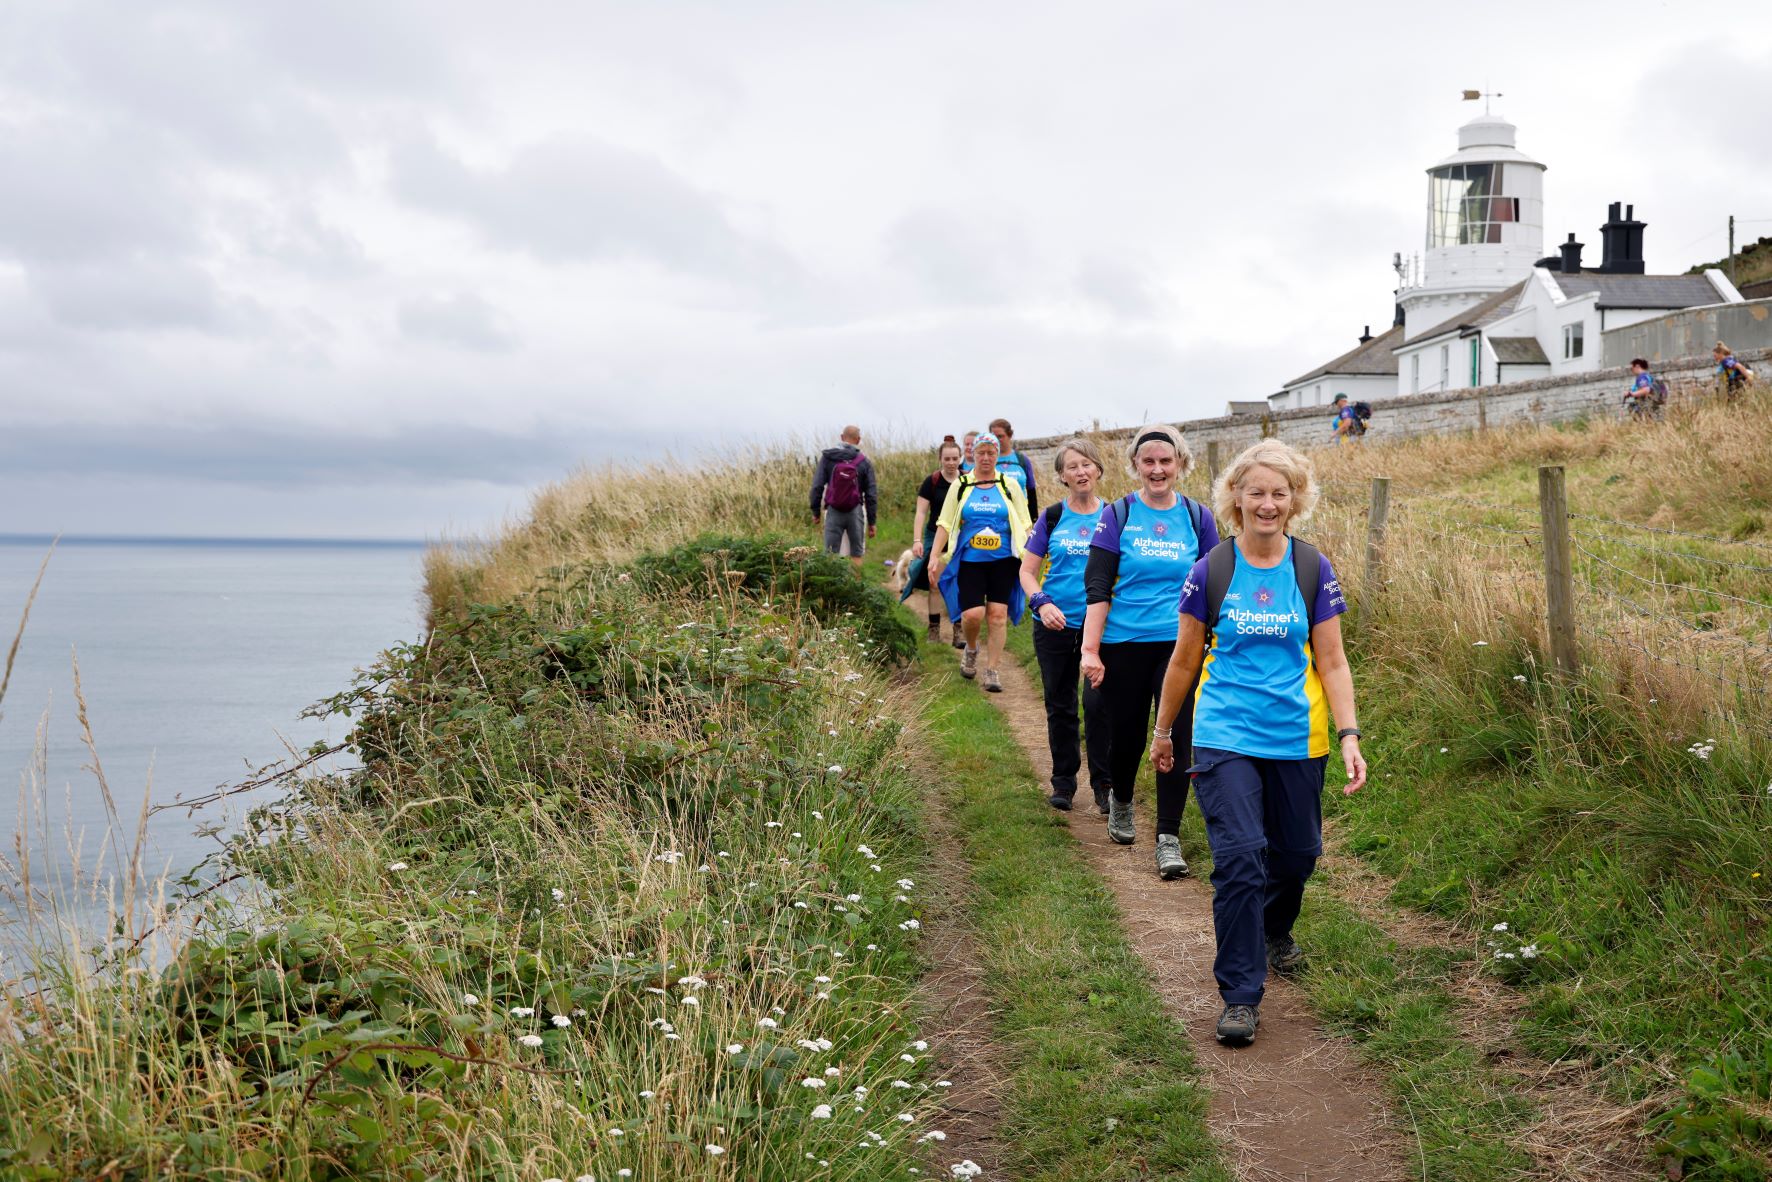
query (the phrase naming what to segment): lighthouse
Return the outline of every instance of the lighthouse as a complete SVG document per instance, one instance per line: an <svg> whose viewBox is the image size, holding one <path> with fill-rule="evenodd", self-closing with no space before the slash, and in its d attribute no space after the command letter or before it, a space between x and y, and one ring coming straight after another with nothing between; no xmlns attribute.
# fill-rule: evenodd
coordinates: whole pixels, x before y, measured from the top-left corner
<svg viewBox="0 0 1772 1182"><path fill-rule="evenodd" d="M1405 337L1413 337L1527 278L1543 253L1543 177L1546 166L1517 149L1515 125L1487 113L1463 125L1458 132L1458 151L1428 168L1425 248L1413 267L1408 268L1397 297L1404 315Z"/></svg>

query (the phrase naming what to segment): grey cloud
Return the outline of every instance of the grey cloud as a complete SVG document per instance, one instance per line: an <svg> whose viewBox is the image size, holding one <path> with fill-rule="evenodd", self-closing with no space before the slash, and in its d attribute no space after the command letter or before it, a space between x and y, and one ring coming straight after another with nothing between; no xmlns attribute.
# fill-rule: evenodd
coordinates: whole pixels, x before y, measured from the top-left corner
<svg viewBox="0 0 1772 1182"><path fill-rule="evenodd" d="M1032 248L1020 227L1001 217L925 206L904 215L886 232L888 256L895 265L919 280L932 295L958 304L1006 303L1020 293L1032 266Z"/></svg>
<svg viewBox="0 0 1772 1182"><path fill-rule="evenodd" d="M406 202L467 221L491 242L548 261L645 259L685 273L743 279L748 284L767 286L793 280L798 269L783 251L736 228L714 195L695 186L654 158L586 136L555 139L521 149L504 168L484 169L468 166L427 141L410 141L394 149L391 158L394 190Z"/></svg>
<svg viewBox="0 0 1772 1182"><path fill-rule="evenodd" d="M513 334L504 326L502 315L490 304L474 293L457 293L450 295L439 295L406 301L398 309L397 322L401 332L409 339L437 341L470 350L484 352L507 352L516 344Z"/></svg>
<svg viewBox="0 0 1772 1182"><path fill-rule="evenodd" d="M74 122L57 120L44 126L0 125L0 207L0 250L29 264L54 264L113 258L142 251L188 250L196 243L196 192L163 157L125 135L93 131Z"/></svg>
<svg viewBox="0 0 1772 1182"><path fill-rule="evenodd" d="M240 317L224 311L223 301L212 278L199 267L183 261L120 259L110 262L92 262L31 269L31 286L59 322L70 327L101 330L184 328L221 332Z"/></svg>
<svg viewBox="0 0 1772 1182"><path fill-rule="evenodd" d="M468 480L499 484L524 484L550 478L578 461L597 434L565 422L540 423L522 432L498 432L463 424L434 425L414 424L389 434L342 428L330 432L306 425L279 425L261 420L197 425L172 422L102 425L71 423L16 425L0 436L0 469L13 478L176 478L183 481L294 488L337 483L420 483Z"/></svg>
<svg viewBox="0 0 1772 1182"><path fill-rule="evenodd" d="M1075 280L1076 290L1086 299L1100 307L1121 317L1133 320L1148 320L1156 318L1164 310L1165 300L1149 274L1134 265L1106 258L1090 258L1079 268Z"/></svg>

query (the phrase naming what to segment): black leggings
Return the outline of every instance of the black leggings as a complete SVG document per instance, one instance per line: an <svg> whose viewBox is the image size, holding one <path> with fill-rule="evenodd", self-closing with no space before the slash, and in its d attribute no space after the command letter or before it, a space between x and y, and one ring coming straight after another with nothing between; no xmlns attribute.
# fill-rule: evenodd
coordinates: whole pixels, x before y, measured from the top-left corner
<svg viewBox="0 0 1772 1182"><path fill-rule="evenodd" d="M1052 767L1052 787L1061 795L1072 796L1077 788L1077 777L1086 751L1091 789L1107 789L1112 783L1109 759L1110 729L1101 692L1085 681L1081 688L1083 737L1080 750L1078 699L1082 628L1078 627L1055 630L1044 627L1035 613L1032 625L1033 645L1041 674Z"/></svg>
<svg viewBox="0 0 1772 1182"><path fill-rule="evenodd" d="M1102 644L1099 651L1106 673L1102 688L1110 724L1112 787L1116 801L1131 803L1136 777L1147 750L1154 713L1170 658L1175 648L1174 641L1129 641ZM1193 703L1190 693L1174 723L1173 738L1176 760L1172 771L1156 773L1157 817L1157 835L1178 834L1190 784L1185 769L1190 764Z"/></svg>

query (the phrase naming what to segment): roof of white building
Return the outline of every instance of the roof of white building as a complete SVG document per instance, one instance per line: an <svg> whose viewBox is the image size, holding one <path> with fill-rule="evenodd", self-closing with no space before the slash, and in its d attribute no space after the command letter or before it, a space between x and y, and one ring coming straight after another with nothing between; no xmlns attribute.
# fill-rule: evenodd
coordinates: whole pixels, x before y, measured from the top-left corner
<svg viewBox="0 0 1772 1182"><path fill-rule="evenodd" d="M1723 302L1723 296L1705 275L1664 275L1616 274L1593 271L1584 271L1566 275L1559 272L1547 272L1565 298L1575 298L1595 292L1599 293L1598 307L1604 309L1679 309Z"/></svg>
<svg viewBox="0 0 1772 1182"><path fill-rule="evenodd" d="M1466 328L1479 328L1502 318L1515 311L1526 281L1522 281L1491 296L1480 303L1398 344L1413 344ZM1393 357L1393 373L1395 368Z"/></svg>
<svg viewBox="0 0 1772 1182"><path fill-rule="evenodd" d="M1535 337L1504 337L1490 336L1489 341L1495 352L1498 362L1504 364L1526 364L1549 365L1550 361L1541 344Z"/></svg>
<svg viewBox="0 0 1772 1182"><path fill-rule="evenodd" d="M1286 383L1287 388L1325 376L1397 376L1398 364L1393 350L1403 340L1403 328L1399 325L1389 329L1384 333L1358 345L1353 349L1329 362Z"/></svg>

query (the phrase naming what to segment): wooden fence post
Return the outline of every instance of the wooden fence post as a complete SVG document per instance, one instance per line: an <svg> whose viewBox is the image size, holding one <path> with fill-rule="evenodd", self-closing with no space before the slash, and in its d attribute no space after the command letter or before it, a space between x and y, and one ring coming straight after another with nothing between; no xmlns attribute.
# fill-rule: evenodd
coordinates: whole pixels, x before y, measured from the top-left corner
<svg viewBox="0 0 1772 1182"><path fill-rule="evenodd" d="M1539 467L1540 510L1545 572L1549 644L1554 665L1559 672L1572 675L1578 671L1578 662L1574 615L1571 551L1565 488L1565 471L1560 464Z"/></svg>
<svg viewBox="0 0 1772 1182"><path fill-rule="evenodd" d="M1367 541L1365 580L1365 585L1375 595L1381 584L1390 492L1390 479L1386 477L1375 477L1372 482Z"/></svg>
<svg viewBox="0 0 1772 1182"><path fill-rule="evenodd" d="M1206 466L1209 486L1214 483L1220 470L1221 458L1221 442L1217 439L1210 439L1207 444Z"/></svg>

